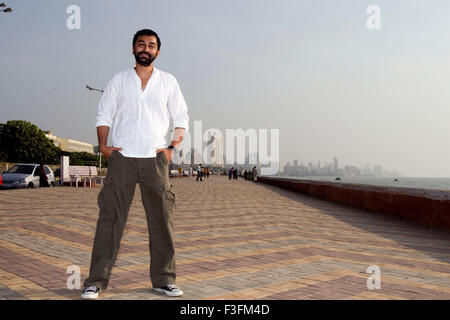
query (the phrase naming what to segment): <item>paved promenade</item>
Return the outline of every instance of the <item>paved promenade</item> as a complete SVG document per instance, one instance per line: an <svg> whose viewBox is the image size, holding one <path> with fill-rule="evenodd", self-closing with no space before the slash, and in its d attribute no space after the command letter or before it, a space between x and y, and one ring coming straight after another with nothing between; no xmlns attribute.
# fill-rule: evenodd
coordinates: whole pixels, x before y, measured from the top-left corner
<svg viewBox="0 0 450 320"><path fill-rule="evenodd" d="M352 209L267 185L215 176L200 182L188 178L170 179L177 197L174 217L177 258L177 283L185 292L183 299L450 299L450 233L426 228L379 214ZM65 188L0 191L0 299L80 299L80 290L67 288L67 268L72 265L80 266L82 283L87 276L95 228L98 215L97 196L101 188ZM109 288L100 295L101 299L169 299L150 289L148 239L145 215L137 187L116 266L113 270ZM369 290L367 286L367 267L377 265L381 272L381 289Z"/></svg>

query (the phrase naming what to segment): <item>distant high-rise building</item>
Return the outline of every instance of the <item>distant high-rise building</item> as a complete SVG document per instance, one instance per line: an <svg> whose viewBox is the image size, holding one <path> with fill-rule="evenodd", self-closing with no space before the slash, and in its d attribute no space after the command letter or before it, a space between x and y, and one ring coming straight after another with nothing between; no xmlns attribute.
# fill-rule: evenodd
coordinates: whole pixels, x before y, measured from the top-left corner
<svg viewBox="0 0 450 320"><path fill-rule="evenodd" d="M197 153L197 149L193 148L191 148L189 156L191 163L191 164L195 164L204 163L203 158L202 160L202 156L198 151Z"/></svg>
<svg viewBox="0 0 450 320"><path fill-rule="evenodd" d="M252 152L254 153L249 153L248 156L248 164L253 165L259 165L258 153L256 152Z"/></svg>
<svg viewBox="0 0 450 320"><path fill-rule="evenodd" d="M298 160L294 160L294 168L298 166Z"/></svg>
<svg viewBox="0 0 450 320"><path fill-rule="evenodd" d="M207 164L210 165L219 166L223 166L224 162L222 162L223 156L224 156L223 149L223 138L221 135L213 133L209 133L208 141L212 141L212 142L208 144L207 148L208 154Z"/></svg>
<svg viewBox="0 0 450 320"><path fill-rule="evenodd" d="M380 165L374 165L373 168L373 174L376 176L382 176L383 172L382 166Z"/></svg>
<svg viewBox="0 0 450 320"><path fill-rule="evenodd" d="M194 164L195 162L195 149L193 148L191 148L191 164Z"/></svg>
<svg viewBox="0 0 450 320"><path fill-rule="evenodd" d="M360 169L355 166L348 165L344 167L344 171L346 176L360 176L361 174L361 173Z"/></svg>
<svg viewBox="0 0 450 320"><path fill-rule="evenodd" d="M334 158L334 162L333 169L336 174L338 174L339 169L338 166L338 160L335 156Z"/></svg>
<svg viewBox="0 0 450 320"><path fill-rule="evenodd" d="M362 169L363 174L366 175L370 175L372 174L372 170L369 163L367 163Z"/></svg>

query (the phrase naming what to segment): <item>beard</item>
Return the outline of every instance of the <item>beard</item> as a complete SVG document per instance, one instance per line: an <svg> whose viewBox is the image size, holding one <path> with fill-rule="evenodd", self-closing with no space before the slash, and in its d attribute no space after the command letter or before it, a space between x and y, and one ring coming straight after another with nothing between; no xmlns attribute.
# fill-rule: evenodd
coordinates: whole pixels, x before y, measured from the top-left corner
<svg viewBox="0 0 450 320"><path fill-rule="evenodd" d="M150 53L138 52L140 53L135 53L135 59L137 64L144 66L149 66L155 59Z"/></svg>

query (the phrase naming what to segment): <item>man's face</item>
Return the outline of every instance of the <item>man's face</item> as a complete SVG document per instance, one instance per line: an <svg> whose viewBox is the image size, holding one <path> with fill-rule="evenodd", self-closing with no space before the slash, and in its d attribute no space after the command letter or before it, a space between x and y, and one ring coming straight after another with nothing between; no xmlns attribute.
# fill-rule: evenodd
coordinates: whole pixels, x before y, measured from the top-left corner
<svg viewBox="0 0 450 320"><path fill-rule="evenodd" d="M157 44L157 40L155 36L139 36L137 40L133 49L133 54L135 57L137 64L144 66L148 66L156 59L159 54L159 52Z"/></svg>

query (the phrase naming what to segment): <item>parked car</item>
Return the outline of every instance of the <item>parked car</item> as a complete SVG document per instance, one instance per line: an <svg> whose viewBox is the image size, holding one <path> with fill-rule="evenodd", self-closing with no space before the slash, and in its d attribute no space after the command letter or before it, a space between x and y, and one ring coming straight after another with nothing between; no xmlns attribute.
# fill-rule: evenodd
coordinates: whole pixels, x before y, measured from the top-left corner
<svg viewBox="0 0 450 320"><path fill-rule="evenodd" d="M6 172L1 175L3 182L0 186L1 189L18 188L35 188L40 187L39 164L19 164L12 167ZM46 173L48 182L51 188L55 186L55 177L52 169L45 165L44 164L44 169Z"/></svg>

